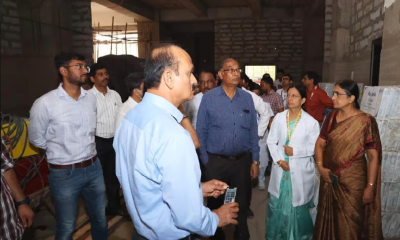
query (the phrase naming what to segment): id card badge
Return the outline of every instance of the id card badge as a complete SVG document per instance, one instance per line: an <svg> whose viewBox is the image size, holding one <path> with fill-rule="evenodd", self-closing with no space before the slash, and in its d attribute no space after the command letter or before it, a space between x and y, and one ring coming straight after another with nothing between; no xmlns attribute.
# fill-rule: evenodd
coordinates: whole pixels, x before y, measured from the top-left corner
<svg viewBox="0 0 400 240"><path fill-rule="evenodd" d="M231 203L231 202L235 202L237 188L227 188L226 191L225 195L224 204Z"/></svg>

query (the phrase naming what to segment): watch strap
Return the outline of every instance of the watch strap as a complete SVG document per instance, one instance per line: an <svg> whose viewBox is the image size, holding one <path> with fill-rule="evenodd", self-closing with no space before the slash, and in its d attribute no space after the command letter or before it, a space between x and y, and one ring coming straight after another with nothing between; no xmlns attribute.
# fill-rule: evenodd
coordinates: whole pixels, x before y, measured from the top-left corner
<svg viewBox="0 0 400 240"><path fill-rule="evenodd" d="M15 204L17 207L23 205L24 204L28 204L29 206L30 201L29 197L27 197L23 200L15 203Z"/></svg>

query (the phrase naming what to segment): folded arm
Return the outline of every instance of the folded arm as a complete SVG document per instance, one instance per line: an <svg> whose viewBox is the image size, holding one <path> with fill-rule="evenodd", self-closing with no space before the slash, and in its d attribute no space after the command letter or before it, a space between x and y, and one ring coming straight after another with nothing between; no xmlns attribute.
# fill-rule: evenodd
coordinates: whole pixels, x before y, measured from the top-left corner
<svg viewBox="0 0 400 240"><path fill-rule="evenodd" d="M47 147L45 135L48 127L49 121L49 117L48 113L47 108L44 102L40 99L35 101L30 111L29 125L28 130L29 141L34 145L39 148L46 150Z"/></svg>

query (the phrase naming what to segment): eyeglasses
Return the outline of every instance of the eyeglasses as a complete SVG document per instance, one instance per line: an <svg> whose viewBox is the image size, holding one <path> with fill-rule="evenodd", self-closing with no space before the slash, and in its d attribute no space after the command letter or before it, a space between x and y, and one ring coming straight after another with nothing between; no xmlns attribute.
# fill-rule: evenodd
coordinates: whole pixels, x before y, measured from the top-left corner
<svg viewBox="0 0 400 240"><path fill-rule="evenodd" d="M77 65L64 66L65 68L76 67L80 70L86 69L89 73L90 71L90 67L86 66L87 65L75 64Z"/></svg>
<svg viewBox="0 0 400 240"><path fill-rule="evenodd" d="M333 96L339 97L337 96L344 95L349 96L349 94L345 93L341 93L337 91L333 91Z"/></svg>
<svg viewBox="0 0 400 240"><path fill-rule="evenodd" d="M223 70L225 72L229 72L231 74L236 73L234 72L241 73L242 71L243 70L239 68L237 69L231 69L233 68L229 69Z"/></svg>
<svg viewBox="0 0 400 240"><path fill-rule="evenodd" d="M287 98L296 98L301 96L296 95L292 95L294 94L290 95L288 93Z"/></svg>

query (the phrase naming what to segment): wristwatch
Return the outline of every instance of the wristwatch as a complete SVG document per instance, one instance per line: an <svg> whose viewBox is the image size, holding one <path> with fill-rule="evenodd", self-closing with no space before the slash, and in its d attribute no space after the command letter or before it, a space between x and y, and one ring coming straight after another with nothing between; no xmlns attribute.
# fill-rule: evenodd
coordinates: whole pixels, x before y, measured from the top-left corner
<svg viewBox="0 0 400 240"><path fill-rule="evenodd" d="M253 162L252 163L256 165L260 165L260 161L253 160Z"/></svg>
<svg viewBox="0 0 400 240"><path fill-rule="evenodd" d="M187 118L189 117L185 114L183 114L183 119L186 118Z"/></svg>
<svg viewBox="0 0 400 240"><path fill-rule="evenodd" d="M16 207L20 206L24 204L25 204L29 205L30 203L30 199L31 198L27 197L23 200L18 202L15 202Z"/></svg>

